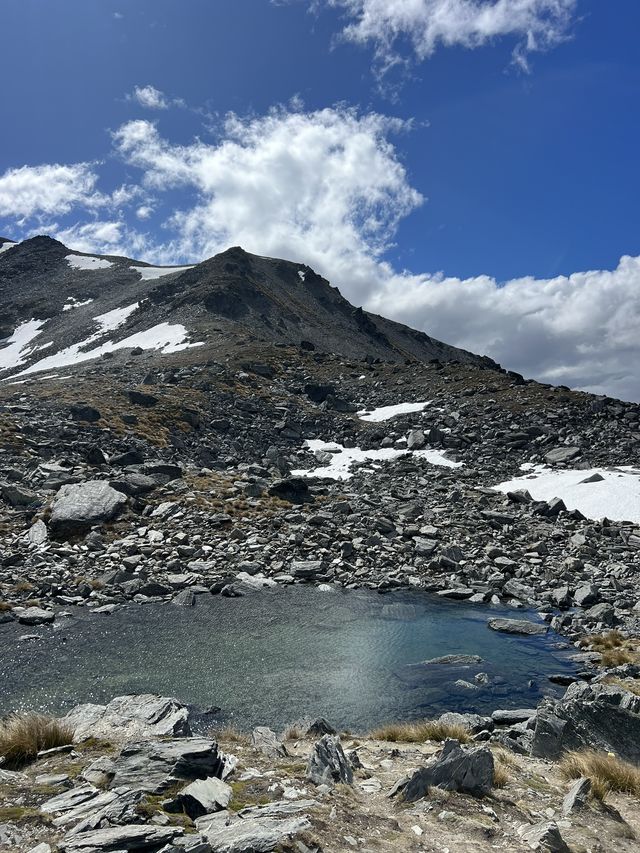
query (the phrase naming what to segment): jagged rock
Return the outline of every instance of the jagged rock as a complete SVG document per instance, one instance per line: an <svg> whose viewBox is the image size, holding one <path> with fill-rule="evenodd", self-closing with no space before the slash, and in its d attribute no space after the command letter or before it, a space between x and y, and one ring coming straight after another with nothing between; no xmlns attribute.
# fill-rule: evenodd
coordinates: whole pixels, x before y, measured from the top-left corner
<svg viewBox="0 0 640 853"><path fill-rule="evenodd" d="M306 737L317 737L319 738L327 734L334 736L337 732L324 717L320 717L310 724L306 732Z"/></svg>
<svg viewBox="0 0 640 853"><path fill-rule="evenodd" d="M572 786L570 790L564 798L562 808L565 815L583 808L587 805L592 786L591 779L583 777L577 780Z"/></svg>
<svg viewBox="0 0 640 853"><path fill-rule="evenodd" d="M211 777L222 778L225 773L226 757L219 751L216 742L207 738L191 738L177 740L147 741L126 745L114 762L114 775L110 787L125 787L136 788L152 793L161 793L172 784L179 780L189 781Z"/></svg>
<svg viewBox="0 0 640 853"><path fill-rule="evenodd" d="M274 731L267 727L256 727L252 732L252 745L265 755L274 757L285 756L288 754L286 748Z"/></svg>
<svg viewBox="0 0 640 853"><path fill-rule="evenodd" d="M169 801L162 804L166 812L184 812L193 820L207 814L219 811L227 808L232 797L232 788L226 783L215 777L209 777L205 779L199 779L189 784Z"/></svg>
<svg viewBox="0 0 640 853"><path fill-rule="evenodd" d="M0 495L6 503L13 507L21 507L40 502L40 497L33 491L17 485L8 483L0 483Z"/></svg>
<svg viewBox="0 0 640 853"><path fill-rule="evenodd" d="M81 741L89 737L98 737L107 740L120 741L155 736L187 737L191 734L188 721L189 713L186 707L175 699L148 694L141 694L134 696L123 696L114 698L106 705L86 704L77 706L70 711L64 719L74 727L76 741Z"/></svg>
<svg viewBox="0 0 640 853"><path fill-rule="evenodd" d="M142 825L138 824L119 827L109 827L86 832L62 839L61 850L67 853L121 853L125 851L155 851L163 844L182 834L183 830L177 827L162 827L151 824Z"/></svg>
<svg viewBox="0 0 640 853"><path fill-rule="evenodd" d="M564 697L558 701L544 699L537 712L531 751L533 756L556 760L565 750L592 748L614 753L624 760L637 764L640 760L640 697L622 688L610 685L576 682L568 687Z"/></svg>
<svg viewBox="0 0 640 853"><path fill-rule="evenodd" d="M211 848L212 853L267 853L271 853L285 842L294 839L296 835L311 829L311 824L305 816L278 820L267 818L250 818L239 821L229 826L213 826L202 833Z"/></svg>
<svg viewBox="0 0 640 853"><path fill-rule="evenodd" d="M555 822L542 822L525 829L521 834L522 841L529 846L532 850L545 851L545 853L571 853L570 849L561 836L558 826Z"/></svg>
<svg viewBox="0 0 640 853"><path fill-rule="evenodd" d="M545 454L545 461L550 464L567 462L574 459L581 454L580 448L571 446L573 447L561 447L553 449Z"/></svg>
<svg viewBox="0 0 640 853"><path fill-rule="evenodd" d="M548 631L548 626L541 624L525 620L518 620L506 618L493 618L488 620L488 627L495 631L512 634L530 636L546 634Z"/></svg>
<svg viewBox="0 0 640 853"><path fill-rule="evenodd" d="M312 750L307 764L306 775L307 779L317 785L330 785L340 782L351 785L353 781L353 771L343 751L339 736L327 734L317 741Z"/></svg>
<svg viewBox="0 0 640 853"><path fill-rule="evenodd" d="M49 525L54 535L71 535L87 529L92 525L111 520L122 510L127 500L126 496L114 489L106 481L87 481L83 483L62 486L54 499Z"/></svg>
<svg viewBox="0 0 640 853"><path fill-rule="evenodd" d="M464 750L456 740L447 740L440 754L429 764L417 770L412 777L399 781L391 792L392 797L399 792L404 802L414 802L426 796L430 787L435 786L448 790L468 793L477 796L485 796L491 792L494 782L494 761L492 752L486 747L477 747Z"/></svg>
<svg viewBox="0 0 640 853"><path fill-rule="evenodd" d="M184 589L178 593L172 598L171 603L176 606L189 607L196 605L196 596L192 589Z"/></svg>

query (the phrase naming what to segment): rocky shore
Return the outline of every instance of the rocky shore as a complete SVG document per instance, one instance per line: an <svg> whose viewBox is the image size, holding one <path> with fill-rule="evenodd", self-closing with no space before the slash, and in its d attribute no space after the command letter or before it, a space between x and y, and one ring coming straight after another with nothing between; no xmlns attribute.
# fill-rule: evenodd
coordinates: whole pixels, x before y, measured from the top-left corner
<svg viewBox="0 0 640 853"><path fill-rule="evenodd" d="M585 745L616 753L616 761L639 760L640 697L617 687L572 685L562 699L535 709L497 711L490 717L448 713L422 733L393 725L367 735L338 734L324 718L294 726L279 734L261 726L246 734L231 729L193 735L187 708L176 700L149 695L118 697L105 706L76 706L61 723L69 733L69 744L41 752L34 761L17 770L0 769L0 849L33 853L109 853L144 850L152 853L246 853L330 851L490 851L636 851L640 829L640 804L630 793L610 791L602 802L591 790L599 778L572 778L561 758L567 749L582 750Z"/></svg>

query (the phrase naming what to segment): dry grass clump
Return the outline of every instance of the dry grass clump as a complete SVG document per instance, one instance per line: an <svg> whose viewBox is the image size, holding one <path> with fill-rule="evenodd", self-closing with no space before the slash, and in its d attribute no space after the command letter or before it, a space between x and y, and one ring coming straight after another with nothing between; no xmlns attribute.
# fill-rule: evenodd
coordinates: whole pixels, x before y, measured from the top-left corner
<svg viewBox="0 0 640 853"><path fill-rule="evenodd" d="M620 687L640 697L640 679L623 679L616 676L609 676L602 680L604 683Z"/></svg>
<svg viewBox="0 0 640 853"><path fill-rule="evenodd" d="M590 649L601 654L600 664L606 668L620 666L640 660L636 643L632 640L625 638L619 631L614 629L606 633L587 636L580 641L581 647Z"/></svg>
<svg viewBox="0 0 640 853"><path fill-rule="evenodd" d="M12 605L5 601L0 600L0 612L7 612L11 610L12 610Z"/></svg>
<svg viewBox="0 0 640 853"><path fill-rule="evenodd" d="M292 724L287 727L284 731L282 737L283 741L295 741L300 740L304 738L306 733L304 727L297 724Z"/></svg>
<svg viewBox="0 0 640 853"><path fill-rule="evenodd" d="M429 740L441 742L449 738L455 739L462 743L470 742L470 733L464 726L444 723L437 720L423 720L411 722L387 724L369 733L369 739L405 743L421 743Z"/></svg>
<svg viewBox="0 0 640 853"><path fill-rule="evenodd" d="M17 769L34 760L40 751L67 745L72 743L74 731L73 727L61 720L37 713L21 713L11 715L0 723L0 756L4 759L3 766L7 769Z"/></svg>
<svg viewBox="0 0 640 853"><path fill-rule="evenodd" d="M567 752L559 764L560 773L567 779L589 778L592 784L591 793L594 798L603 802L609 792L627 793L640 798L640 768L618 758L612 754L590 749Z"/></svg>
<svg viewBox="0 0 640 853"><path fill-rule="evenodd" d="M212 729L209 733L210 736L221 741L225 741L231 743L235 743L241 745L249 745L251 739L248 734L239 730L233 726L227 726L221 729Z"/></svg>

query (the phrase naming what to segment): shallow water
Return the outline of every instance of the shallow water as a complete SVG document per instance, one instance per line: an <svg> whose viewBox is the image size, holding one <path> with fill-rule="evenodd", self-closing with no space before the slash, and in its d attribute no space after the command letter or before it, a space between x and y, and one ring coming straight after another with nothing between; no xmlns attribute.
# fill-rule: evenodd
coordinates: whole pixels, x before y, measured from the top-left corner
<svg viewBox="0 0 640 853"><path fill-rule="evenodd" d="M489 712L497 708L533 707L542 696L563 692L547 680L548 674L574 671L557 636L522 638L496 633L485 626L489 616L528 617L522 612L444 601L415 591L382 595L368 591L320 591L310 586L292 586L232 599L201 595L192 609L163 604L130 605L107 617L78 607L56 627L26 628L15 623L0 626L0 713L27 708L59 713L82 701L104 702L123 693L155 692L203 707L220 706L216 719L243 727L258 724L281 727L297 719L324 715L337 726L362 730L386 721L436 715L446 710ZM453 653L479 654L484 662L469 667L415 666L426 659ZM488 673L490 683L473 689L453 686L458 678L472 683L477 672ZM26 634L39 634L39 640L18 640Z"/></svg>

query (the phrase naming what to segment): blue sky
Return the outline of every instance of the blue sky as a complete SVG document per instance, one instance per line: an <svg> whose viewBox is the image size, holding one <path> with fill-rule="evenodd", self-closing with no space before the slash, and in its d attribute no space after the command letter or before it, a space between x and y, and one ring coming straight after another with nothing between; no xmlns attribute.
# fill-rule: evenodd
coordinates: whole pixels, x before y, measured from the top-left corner
<svg viewBox="0 0 640 853"><path fill-rule="evenodd" d="M530 374L630 397L638 395L627 365L634 331L624 324L639 319L636 267L619 270L621 256L640 256L639 190L640 5L634 0L617 0L614 8L597 0L523 0L530 17L519 22L516 0L504 0L507 11L499 22L484 20L470 33L453 16L445 34L436 32L429 16L444 0L422 0L422 12L408 27L400 25L403 0L348 0L272 2L265 0L59 0L0 0L3 41L0 70L4 83L0 145L0 233L15 240L45 230L84 250L120 251L161 262L190 262L236 241L264 254L286 253L321 270L357 302L421 326L437 336L481 350ZM324 153L286 163L287 133L311 150L330 134ZM589 270L603 271L598 281L563 278L560 297L548 280ZM336 165L333 152L361 133L362 143ZM573 311L579 321L557 327L557 310ZM289 204L295 194L310 198L304 210ZM52 195L50 206L39 204L45 182ZM67 167L66 174L34 170L48 165ZM391 45L383 38L395 25L399 36ZM239 126L229 128L228 113L235 113ZM497 0L475 0L491 11ZM480 326L474 316L479 310L488 316ZM473 313L455 309L467 300ZM230 187L224 170L236 170ZM439 272L451 283L445 294ZM354 174L353 158L365 174Z"/></svg>

